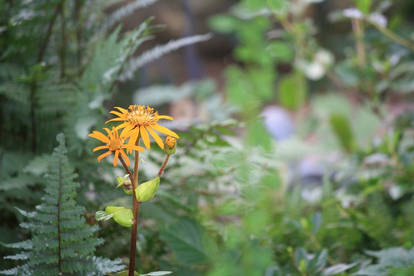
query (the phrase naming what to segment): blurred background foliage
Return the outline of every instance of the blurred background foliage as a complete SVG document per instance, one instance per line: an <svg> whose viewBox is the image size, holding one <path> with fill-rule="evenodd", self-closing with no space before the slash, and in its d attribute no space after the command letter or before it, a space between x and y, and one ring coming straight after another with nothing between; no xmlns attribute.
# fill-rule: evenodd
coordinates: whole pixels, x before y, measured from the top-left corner
<svg viewBox="0 0 414 276"><path fill-rule="evenodd" d="M308 0L174 1L134 0L127 1L65 0L42 1L6 0L0 2L0 216L0 242L4 244L31 239L31 232L18 225L26 221L20 210L32 211L40 204L48 185L44 177L50 168L52 151L57 145L55 136L62 131L66 135L67 154L80 184L75 202L85 208L82 220L100 227L94 238L106 241L95 250L96 256L127 261L129 246L129 230L109 222L96 223L94 216L106 204L129 206L121 190L114 192L115 177L124 175L120 168L113 168L109 161L98 167L87 133L103 126L108 110L117 105L147 104L175 117L175 121L164 125L177 130L180 136L177 152L171 159L155 200L142 205L138 242L137 266L141 273L159 270L173 271L175 275L377 275L414 275L414 99L414 6L411 1L363 0ZM164 156L155 147L142 155L141 179L149 179L155 174ZM18 260L1 259L0 268L5 269L18 265ZM17 253L13 248L1 246L1 256Z"/></svg>

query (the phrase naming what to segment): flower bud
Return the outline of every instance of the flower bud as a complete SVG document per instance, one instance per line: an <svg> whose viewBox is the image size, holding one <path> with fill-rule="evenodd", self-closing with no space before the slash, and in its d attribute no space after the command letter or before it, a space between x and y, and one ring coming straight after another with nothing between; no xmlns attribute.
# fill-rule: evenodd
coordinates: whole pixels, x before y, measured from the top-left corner
<svg viewBox="0 0 414 276"><path fill-rule="evenodd" d="M171 136L167 136L167 138L165 140L165 144L164 149L165 153L169 155L174 154L176 150L177 140L177 139Z"/></svg>
<svg viewBox="0 0 414 276"><path fill-rule="evenodd" d="M130 179L128 175L123 176L125 177L119 177L118 175L117 180L118 184L116 188L122 187L123 191L127 194L132 194L132 185Z"/></svg>
<svg viewBox="0 0 414 276"><path fill-rule="evenodd" d="M130 227L133 223L133 215L132 210L124 207L116 206L107 206L104 212L108 215L112 215L113 219L120 225L126 227Z"/></svg>
<svg viewBox="0 0 414 276"><path fill-rule="evenodd" d="M148 181L141 184L135 189L135 193L137 201L142 202L150 201L155 195L158 189L160 181L160 179L161 178L157 177L153 179Z"/></svg>

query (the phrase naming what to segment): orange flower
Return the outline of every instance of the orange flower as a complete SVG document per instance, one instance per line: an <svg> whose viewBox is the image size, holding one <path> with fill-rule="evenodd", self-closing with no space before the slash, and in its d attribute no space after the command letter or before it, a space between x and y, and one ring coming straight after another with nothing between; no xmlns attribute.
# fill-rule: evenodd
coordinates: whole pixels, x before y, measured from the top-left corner
<svg viewBox="0 0 414 276"><path fill-rule="evenodd" d="M165 144L166 144L168 148L174 148L176 146L177 142L176 138L169 136L165 139Z"/></svg>
<svg viewBox="0 0 414 276"><path fill-rule="evenodd" d="M141 136L146 148L150 150L150 138L149 134L153 137L156 143L164 150L164 144L161 138L155 131L169 135L176 138L180 137L174 132L158 124L159 119L173 120L171 116L160 115L152 108L148 106L134 105L130 105L128 110L120 107L114 107L119 111L113 111L109 112L119 117L116 117L106 122L117 121L122 121L123 123L116 128L118 129L122 129L121 136L129 137L128 145L135 145L139 136Z"/></svg>
<svg viewBox="0 0 414 276"><path fill-rule="evenodd" d="M102 133L98 131L94 131L90 134L88 136L96 139L101 141L107 145L97 147L93 149L93 152L104 149L108 149L108 151L102 154L97 158L98 162L112 153L116 153L115 154L113 162L114 167L116 167L119 156L120 153L128 167L130 163L128 158L123 149L127 149L129 151L135 150L138 151L144 151L144 148L134 145L128 145L124 144L125 138L121 135L120 137L117 128L112 128L112 132L108 128L104 128L108 135L106 136Z"/></svg>

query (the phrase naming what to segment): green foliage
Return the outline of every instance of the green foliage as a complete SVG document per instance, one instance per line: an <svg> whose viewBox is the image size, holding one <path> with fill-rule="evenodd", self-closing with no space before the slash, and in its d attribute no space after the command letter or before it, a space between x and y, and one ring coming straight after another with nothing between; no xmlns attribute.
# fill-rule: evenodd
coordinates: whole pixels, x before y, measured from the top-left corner
<svg viewBox="0 0 414 276"><path fill-rule="evenodd" d="M57 138L59 144L48 161L48 168L45 174L45 194L40 205L36 206L36 211L31 213L20 210L21 214L29 220L20 225L32 234L31 240L7 245L8 247L23 249L24 251L15 255L5 257L11 260L24 260L25 264L10 270L2 271L3 274L10 275L16 274L23 275L55 275L59 274L74 275L102 275L109 272L116 272L123 268L118 261L114 262L109 260L93 257L96 246L100 245L104 240L95 238L95 232L99 229L95 226L88 226L83 216L85 209L77 205L74 199L79 183L75 182L76 175L73 171L66 156L65 140L63 134L59 134Z"/></svg>
<svg viewBox="0 0 414 276"><path fill-rule="evenodd" d="M412 248L414 244L414 207L412 182L414 173L414 115L410 108L414 81L411 24L404 14L409 14L408 4L393 2L390 10L386 1L354 0L354 7L363 13L354 15L355 10L337 10L341 1L316 1L244 0L232 7L228 14L219 14L210 19L210 26L235 45L232 56L236 62L225 69L223 93L217 93L218 88L213 79L187 82L177 87L172 84L154 85L139 89L133 96L133 102L158 106L164 113L170 103L175 107L183 102L191 102L198 116L188 124L172 123L181 130L177 151L170 159L156 197L141 205L137 247L137 275L228 275L413 275ZM62 205L70 206L69 218L68 231L61 239L68 248L84 245L61 256L77 262L71 268L102 275L123 269L118 260L112 261L94 255L126 258L129 248L129 229L104 220L113 218L126 227L131 223L130 210L122 207L123 213L98 211L96 219L102 224L99 236L107 241L97 248L96 230L93 213L109 203L113 206L130 206L128 181L122 180L122 189L114 189L116 177L125 174L104 161L97 170L96 159L86 138L91 129L104 123L107 106L128 102L136 89L137 69L163 54L194 42L204 41L209 36L194 36L176 40L141 53L139 47L154 36L150 20L143 21L136 29L127 32L117 24L138 9L153 4L154 0L116 1L116 9L104 9L109 1L64 1L62 13L57 8L60 1L33 1L13 0L0 3L0 148L0 227L3 255L11 255L17 248L23 252L5 258L1 269L21 264L18 273L25 275L45 261L56 263L55 253L43 258L45 252L56 251L56 219L57 187L49 171L59 169L58 155L49 155L57 133L64 131L68 141L67 172ZM260 117L263 107L276 104L287 110L294 123L294 134L285 140L273 141ZM141 166L140 179L150 179L162 163L164 155L159 149L141 154L145 166ZM48 29L57 10L57 16L47 40ZM79 176L80 186L73 181L73 169ZM388 23L378 26L383 15L387 15ZM21 211L33 209L36 205L41 208L32 213ZM16 227L21 221L30 231ZM42 241L53 238L48 248ZM84 255L89 262L76 261ZM5 272L16 275L16 268Z"/></svg>
<svg viewBox="0 0 414 276"><path fill-rule="evenodd" d="M372 4L372 0L355 0L356 7L365 14L369 14L371 5Z"/></svg>
<svg viewBox="0 0 414 276"><path fill-rule="evenodd" d="M206 264L208 258L208 254L204 249L202 228L194 221L190 219L181 219L175 223L167 226L166 228L161 230L161 239L165 241L169 247L173 250L176 261L180 264L185 266L200 265Z"/></svg>
<svg viewBox="0 0 414 276"><path fill-rule="evenodd" d="M306 86L306 81L302 74L301 75L298 71L290 76L288 76L282 79L279 86L279 91L278 95L280 104L285 107L292 110L297 110L302 107L306 100L307 89Z"/></svg>
<svg viewBox="0 0 414 276"><path fill-rule="evenodd" d="M330 115L330 122L332 129L344 150L351 152L354 144L352 130L348 119L343 115L339 113L335 114L335 113Z"/></svg>
<svg viewBox="0 0 414 276"><path fill-rule="evenodd" d="M414 249L409 250L399 247L394 248L390 248L379 251L368 251L367 254L377 259L377 264L369 264L363 267L357 271L355 275L374 276L386 276L390 275L407 276L413 274L414 262Z"/></svg>
<svg viewBox="0 0 414 276"><path fill-rule="evenodd" d="M197 35L189 37L183 38L177 40L171 41L164 45L159 45L155 47L128 61L125 67L126 67L125 72L120 76L120 80L124 81L132 78L136 70L149 63L172 51L176 50L185 46L189 45L208 40L211 38L211 35L208 34L204 35Z"/></svg>

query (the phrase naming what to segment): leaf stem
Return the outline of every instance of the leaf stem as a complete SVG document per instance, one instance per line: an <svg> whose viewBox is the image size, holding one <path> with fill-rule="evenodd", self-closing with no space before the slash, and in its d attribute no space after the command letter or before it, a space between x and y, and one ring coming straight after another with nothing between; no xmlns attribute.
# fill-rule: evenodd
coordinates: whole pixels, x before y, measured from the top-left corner
<svg viewBox="0 0 414 276"><path fill-rule="evenodd" d="M369 22L382 33L389 38L402 45L414 51L414 43L400 36L394 32L389 29L378 24L376 24L372 22Z"/></svg>
<svg viewBox="0 0 414 276"><path fill-rule="evenodd" d="M170 156L171 155L167 154L165 159L158 173L158 177L162 177L161 176L166 166Z"/></svg>
<svg viewBox="0 0 414 276"><path fill-rule="evenodd" d="M365 45L363 40L364 38L364 31L363 22L359 19L356 18L351 21L352 23L352 28L355 36L356 42L356 49L358 60L358 64L360 68L364 68L366 65L366 58Z"/></svg>

